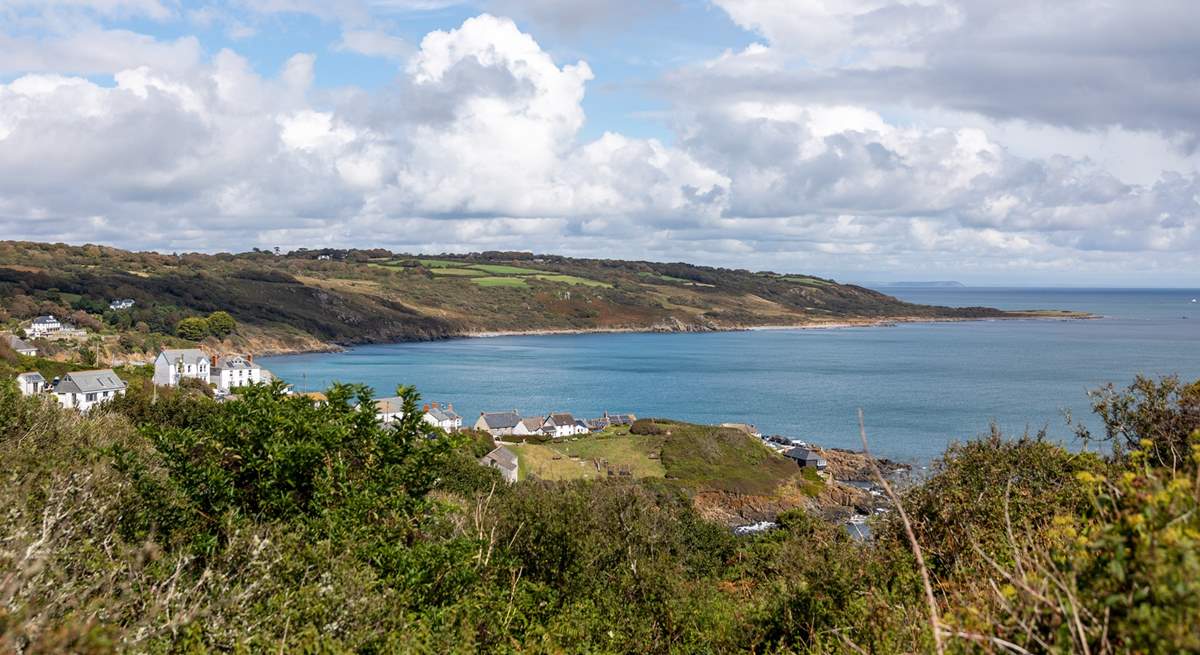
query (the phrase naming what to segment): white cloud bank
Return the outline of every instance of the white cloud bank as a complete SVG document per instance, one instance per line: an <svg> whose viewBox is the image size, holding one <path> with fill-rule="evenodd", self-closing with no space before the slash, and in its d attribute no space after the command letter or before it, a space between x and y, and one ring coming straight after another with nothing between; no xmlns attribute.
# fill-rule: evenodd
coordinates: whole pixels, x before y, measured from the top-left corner
<svg viewBox="0 0 1200 655"><path fill-rule="evenodd" d="M584 92L594 73L585 61L561 65L509 20L484 14L453 30L430 32L408 58L397 86L379 93L314 91L314 56L298 53L274 77L264 77L233 51L203 58L188 48L116 71L112 85L51 72L63 58L46 42L23 49L43 62L0 87L0 230L7 237L172 249L240 250L255 246L383 245L400 249L456 250L511 248L600 256L683 259L747 267L871 276L892 270L958 278L1087 280L1100 270L1162 281L1174 271L1198 270L1200 185L1195 172L1165 173L1154 183L1130 184L1077 155L1018 156L992 136L986 124L940 126L900 121L851 98L803 99L766 90L785 55L769 44L684 72L677 84L715 79L709 95L675 103L675 144L611 134L581 142ZM795 50L805 57L827 51L841 57L829 36L858 50L908 51L966 20L947 3L904 2L905 19L879 34L868 27L896 3L861 1L810 37L811 25L772 22L769 1L724 3L736 19L778 40L777 29L804 41ZM343 47L387 58L401 56L404 44L377 33L343 32ZM747 89L729 91L722 76L759 56ZM807 2L805 15L816 21L831 3Z"/></svg>

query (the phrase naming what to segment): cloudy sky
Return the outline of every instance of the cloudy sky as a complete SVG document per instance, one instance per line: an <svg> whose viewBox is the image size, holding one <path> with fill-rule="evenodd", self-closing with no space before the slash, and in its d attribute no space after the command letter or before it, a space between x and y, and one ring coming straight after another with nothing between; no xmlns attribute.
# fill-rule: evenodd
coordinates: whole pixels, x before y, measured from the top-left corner
<svg viewBox="0 0 1200 655"><path fill-rule="evenodd" d="M989 284L1200 286L1200 6L1189 0L577 0L0 0L0 238L99 243L165 251L243 251L255 247L373 246L416 252L512 249L573 255L667 260L825 275L845 280L950 279Z"/></svg>

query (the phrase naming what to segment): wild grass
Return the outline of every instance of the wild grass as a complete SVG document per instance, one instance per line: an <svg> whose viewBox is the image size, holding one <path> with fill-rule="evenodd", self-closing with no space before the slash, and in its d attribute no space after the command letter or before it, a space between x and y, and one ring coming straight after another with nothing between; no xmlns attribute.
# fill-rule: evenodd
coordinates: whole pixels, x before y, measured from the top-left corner
<svg viewBox="0 0 1200 655"><path fill-rule="evenodd" d="M482 276L485 274L478 270L463 268L439 267L435 267L430 270L436 276L458 276L467 277Z"/></svg>
<svg viewBox="0 0 1200 655"><path fill-rule="evenodd" d="M555 282L592 287L605 288L612 288L612 284L605 282L568 275L539 274L532 276L538 279Z"/></svg>
<svg viewBox="0 0 1200 655"><path fill-rule="evenodd" d="M477 277L470 280L481 287L500 287L521 288L529 286L525 281L519 278L499 277Z"/></svg>
<svg viewBox="0 0 1200 655"><path fill-rule="evenodd" d="M495 275L525 275L544 274L548 272L544 271L508 265L478 264L474 264L469 267Z"/></svg>

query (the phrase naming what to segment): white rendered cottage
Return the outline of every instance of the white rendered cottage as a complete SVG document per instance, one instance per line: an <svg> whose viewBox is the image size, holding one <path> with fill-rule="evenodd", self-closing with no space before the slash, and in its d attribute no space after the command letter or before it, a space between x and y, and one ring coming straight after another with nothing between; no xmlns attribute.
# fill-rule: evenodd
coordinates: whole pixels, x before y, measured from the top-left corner
<svg viewBox="0 0 1200 655"><path fill-rule="evenodd" d="M210 363L210 381L220 391L228 392L236 388L260 383L264 381L262 368L255 364L252 356L228 355L219 358L214 356Z"/></svg>
<svg viewBox="0 0 1200 655"><path fill-rule="evenodd" d="M448 404L442 408L437 401L425 406L423 419L428 423L440 428L446 432L456 432L462 428L462 417L453 411L453 404Z"/></svg>
<svg viewBox="0 0 1200 655"><path fill-rule="evenodd" d="M155 360L152 381L155 385L173 387L178 385L181 380L190 378L200 380L207 384L210 380L211 363L209 357L202 351L198 349L164 349Z"/></svg>
<svg viewBox="0 0 1200 655"><path fill-rule="evenodd" d="M572 414L559 412L550 414L547 418L542 427L542 432L554 438L561 438L583 434L587 434L589 431L586 425L581 422L576 421Z"/></svg>
<svg viewBox="0 0 1200 655"><path fill-rule="evenodd" d="M47 382L43 376L37 372L27 372L21 374L16 377L16 382L21 393L26 396L31 396L41 394L47 390Z"/></svg>
<svg viewBox="0 0 1200 655"><path fill-rule="evenodd" d="M124 394L127 385L110 369L66 373L53 387L52 392L63 407L77 409L82 412L86 412L98 404Z"/></svg>

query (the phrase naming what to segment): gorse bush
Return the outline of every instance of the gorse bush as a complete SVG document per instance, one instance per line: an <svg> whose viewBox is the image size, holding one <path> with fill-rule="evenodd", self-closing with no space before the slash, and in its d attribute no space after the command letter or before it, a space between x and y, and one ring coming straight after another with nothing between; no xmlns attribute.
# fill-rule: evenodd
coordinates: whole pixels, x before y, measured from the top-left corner
<svg viewBox="0 0 1200 655"><path fill-rule="evenodd" d="M692 484L755 454L739 450L732 432L659 420L675 436L697 436L695 449L663 453L673 479L506 483L476 460L492 444L483 434L444 435L421 422L416 391L400 387L406 417L393 427L378 424L368 388L337 385L324 405L287 395L279 385L252 387L237 400L220 403L195 392L140 389L82 418L45 399L23 398L7 383L0 387L0 646L0 652L369 652L913 653L935 648L919 566L894 516L873 523L874 540L856 542L841 527L799 509L779 515L778 529L742 538L700 516ZM1167 380L1110 394L1106 420L1122 445L1111 459L1066 450L1039 435L1008 439L997 433L951 447L903 501L925 555L947 652L1164 653L1200 651L1200 507L1200 433L1178 434L1189 418L1188 387ZM711 486L736 501L742 486Z"/></svg>
<svg viewBox="0 0 1200 655"><path fill-rule="evenodd" d="M221 518L231 513L264 522L320 517L328 521L352 523L368 517L380 522L407 524L437 479L437 464L452 448L448 439L426 439L414 388L401 387L396 391L403 400L406 416L392 427L378 424L369 388L337 384L328 391L328 401L318 404L303 396L288 396L281 381L272 384L247 387L237 401L219 404L185 398L176 404L213 408L195 413L188 425L150 424L142 429L157 452L158 475L150 463L118 448L113 451L118 468L130 475L141 495L138 502L149 507L171 498L174 505L162 507L163 516L144 515L130 528L142 533L183 520L202 537L223 537Z"/></svg>

